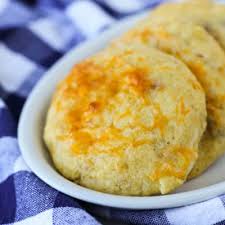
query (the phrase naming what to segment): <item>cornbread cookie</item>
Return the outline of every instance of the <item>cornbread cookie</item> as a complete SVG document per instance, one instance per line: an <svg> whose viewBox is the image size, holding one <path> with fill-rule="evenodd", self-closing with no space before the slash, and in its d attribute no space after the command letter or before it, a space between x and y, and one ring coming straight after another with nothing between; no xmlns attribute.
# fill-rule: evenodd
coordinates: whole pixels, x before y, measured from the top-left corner
<svg viewBox="0 0 225 225"><path fill-rule="evenodd" d="M216 39L223 49L225 49L225 5L214 2L216 1L202 0L192 0L190 1L185 1L181 3L169 3L163 4L158 7L150 13L149 19L153 22L173 22L178 21L189 22L191 21L200 24L205 27L210 34Z"/></svg>
<svg viewBox="0 0 225 225"><path fill-rule="evenodd" d="M194 76L183 63L176 59L155 49L147 48L141 44L129 46L122 46L118 48L109 48L92 57L85 60L75 66L67 78L59 84L48 112L44 135L44 139L56 167L64 176L73 181L89 188L104 192L125 195L150 195L159 193L164 194L173 190L185 181L197 158L198 144L205 129L206 121L205 94L203 90Z"/></svg>
<svg viewBox="0 0 225 225"><path fill-rule="evenodd" d="M163 51L176 57L184 62L195 75L205 90L207 102L207 110L208 114L207 118L208 124L206 133L201 141L199 149L200 155L196 164L193 170L189 176L191 178L200 174L220 156L225 152L225 146L219 143L224 142L225 136L225 65L225 54L213 37L201 26L190 23L179 23L181 22L165 23L161 22L157 25L154 21L152 25L150 20L146 20L138 25L123 36L120 40L115 42L114 45L129 45L136 42L145 44L146 48L150 48L155 47Z"/></svg>

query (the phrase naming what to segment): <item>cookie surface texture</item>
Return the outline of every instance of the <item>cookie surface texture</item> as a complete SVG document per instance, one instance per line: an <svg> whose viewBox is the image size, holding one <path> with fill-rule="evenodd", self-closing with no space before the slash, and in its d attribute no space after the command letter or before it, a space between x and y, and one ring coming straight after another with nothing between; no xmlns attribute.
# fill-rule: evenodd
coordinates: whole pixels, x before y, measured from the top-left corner
<svg viewBox="0 0 225 225"><path fill-rule="evenodd" d="M109 48L92 57L87 59L76 65L66 79L60 83L55 93L48 112L44 134L44 139L52 157L54 163L59 172L67 178L83 186L103 192L124 195L135 195L140 196L158 194L164 194L172 191L184 182L196 161L198 154L198 145L206 126L206 111L204 91L195 77L185 65L175 58L152 48L148 48L140 42L135 45Z"/></svg>

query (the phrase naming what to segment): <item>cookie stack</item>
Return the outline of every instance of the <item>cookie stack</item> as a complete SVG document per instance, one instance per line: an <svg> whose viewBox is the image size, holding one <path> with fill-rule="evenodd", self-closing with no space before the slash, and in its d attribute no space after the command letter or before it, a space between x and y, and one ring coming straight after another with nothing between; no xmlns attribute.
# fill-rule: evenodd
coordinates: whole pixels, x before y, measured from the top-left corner
<svg viewBox="0 0 225 225"><path fill-rule="evenodd" d="M157 194L165 194L172 191L181 185L188 179L198 176L225 152L225 25L225 6L208 1L195 0L190 2L165 4L160 6L143 20L100 52L74 66L69 76L58 85L48 112L44 134L44 140L49 150L57 170L65 177L81 185L95 190L113 194L143 196Z"/></svg>

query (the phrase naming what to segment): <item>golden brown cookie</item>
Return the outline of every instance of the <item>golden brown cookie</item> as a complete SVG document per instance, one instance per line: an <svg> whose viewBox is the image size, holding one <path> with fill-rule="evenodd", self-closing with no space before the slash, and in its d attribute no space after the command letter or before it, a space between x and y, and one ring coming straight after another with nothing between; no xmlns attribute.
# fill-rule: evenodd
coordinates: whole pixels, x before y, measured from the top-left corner
<svg viewBox="0 0 225 225"><path fill-rule="evenodd" d="M178 21L183 22L192 22L197 23L205 27L210 34L216 39L223 49L225 49L225 4L219 4L214 1L206 0L193 0L189 1L185 1L180 3L169 3L163 4L158 7L150 13L149 20L156 23L161 22L174 22Z"/></svg>
<svg viewBox="0 0 225 225"><path fill-rule="evenodd" d="M183 63L173 57L152 48L148 48L140 42L131 46L124 46L109 48L94 56L81 62L75 66L68 77L58 86L48 112L44 134L44 139L56 167L64 176L73 181L89 188L104 192L125 195L150 195L160 193L164 194L173 190L185 181L197 158L198 144L205 129L206 121L205 94L202 88L194 76Z"/></svg>

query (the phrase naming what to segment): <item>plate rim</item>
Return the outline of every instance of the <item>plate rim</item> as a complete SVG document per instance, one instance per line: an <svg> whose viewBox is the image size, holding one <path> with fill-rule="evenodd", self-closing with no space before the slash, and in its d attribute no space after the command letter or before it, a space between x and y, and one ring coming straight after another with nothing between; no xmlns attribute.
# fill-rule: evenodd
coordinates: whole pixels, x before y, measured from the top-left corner
<svg viewBox="0 0 225 225"><path fill-rule="evenodd" d="M147 13L142 13L142 14L129 17L119 22L115 23L110 29L103 32L97 37L82 43L80 45L73 48L67 53L49 69L35 86L29 95L23 107L18 124L18 142L23 157L28 166L36 176L53 188L72 197L88 202L104 206L126 209L134 209L138 210L145 209L153 209L170 208L182 206L204 201L225 193L225 181L194 190L158 196L145 196L141 197L137 196L123 196L104 193L92 190L78 185L68 180L58 173L47 163L41 162L42 166L33 161L31 154L29 153L30 149L29 141L25 138L27 135L27 116L35 98L41 89L59 68L63 66L69 58L85 51L85 49L90 48L96 43L100 43L102 39L107 39L113 32L115 33L118 27L133 23L143 17ZM62 188L61 182L63 182L66 188ZM50 174L46 175L46 171L47 169ZM49 175L53 176L49 180Z"/></svg>

